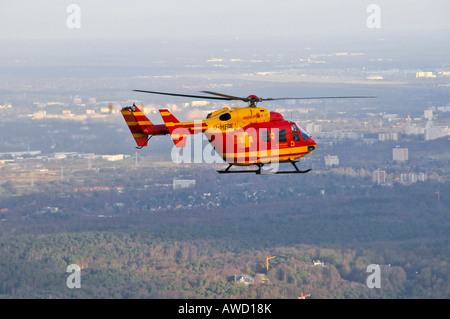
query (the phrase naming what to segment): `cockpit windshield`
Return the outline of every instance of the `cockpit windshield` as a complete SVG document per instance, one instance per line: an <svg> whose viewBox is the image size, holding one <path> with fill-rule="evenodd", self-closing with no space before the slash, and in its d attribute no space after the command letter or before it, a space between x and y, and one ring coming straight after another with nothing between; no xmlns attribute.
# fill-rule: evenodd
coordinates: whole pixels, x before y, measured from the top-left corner
<svg viewBox="0 0 450 319"><path fill-rule="evenodd" d="M305 130L300 127L298 127L302 136L303 140L305 141L309 139L310 137L310 136Z"/></svg>
<svg viewBox="0 0 450 319"><path fill-rule="evenodd" d="M291 126L293 135L300 133L302 137L303 141L305 141L309 139L310 137L310 135L303 129L299 126L294 123L291 122Z"/></svg>

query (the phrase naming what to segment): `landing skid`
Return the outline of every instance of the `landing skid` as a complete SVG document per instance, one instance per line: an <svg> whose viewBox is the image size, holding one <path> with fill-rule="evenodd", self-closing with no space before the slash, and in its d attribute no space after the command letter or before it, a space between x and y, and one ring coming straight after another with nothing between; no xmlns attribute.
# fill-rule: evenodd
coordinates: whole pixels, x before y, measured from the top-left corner
<svg viewBox="0 0 450 319"><path fill-rule="evenodd" d="M299 161L295 161L289 160L290 163L294 166L295 170L293 171L277 171L273 172L269 169L265 170L263 168L264 164L258 163L259 164L255 164L258 168L259 169L251 170L230 170L230 168L235 164L229 164L229 166L224 170L222 170L216 171L220 174L244 173L267 174L302 174L307 173L312 170L311 169L303 170L299 170L295 163Z"/></svg>

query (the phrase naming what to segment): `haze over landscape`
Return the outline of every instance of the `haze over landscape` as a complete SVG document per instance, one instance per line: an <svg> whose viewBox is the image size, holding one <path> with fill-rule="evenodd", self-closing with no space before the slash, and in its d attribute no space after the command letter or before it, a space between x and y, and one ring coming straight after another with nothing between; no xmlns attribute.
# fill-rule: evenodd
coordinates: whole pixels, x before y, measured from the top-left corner
<svg viewBox="0 0 450 319"><path fill-rule="evenodd" d="M0 1L0 298L137 298L296 299L302 292L315 299L356 298L448 298L450 153L450 29L448 1L377 1L318 1L306 4L292 1L143 1L39 1ZM143 94L133 89L196 94L205 90L240 96L255 94L263 98L368 95L376 99L267 101L257 105L279 113L303 127L317 141L317 150L298 161L302 169L313 168L308 174L290 175L216 174L227 165L218 158L212 163L190 148L187 162L176 164L171 136L155 136L139 151L119 110L136 102L155 125L163 123L158 110L166 107L181 121L203 120L208 113L226 106L243 106L244 102L227 102ZM81 287L73 290L66 285L67 267L73 263L81 267ZM368 287L369 265L378 265L381 272L381 288ZM187 144L203 143L203 151L208 141L192 137ZM270 260L270 269L266 269L266 257L277 256Z"/></svg>

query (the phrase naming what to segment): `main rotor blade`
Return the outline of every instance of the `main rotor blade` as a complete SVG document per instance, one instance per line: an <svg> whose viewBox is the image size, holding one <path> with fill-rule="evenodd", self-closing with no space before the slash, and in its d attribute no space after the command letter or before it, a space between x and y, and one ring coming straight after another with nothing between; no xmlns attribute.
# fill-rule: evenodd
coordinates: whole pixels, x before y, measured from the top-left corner
<svg viewBox="0 0 450 319"><path fill-rule="evenodd" d="M166 95L172 96L187 97L199 98L206 99L225 100L232 100L231 98L219 97L202 96L196 95L178 94L174 93L160 92L153 91L139 90L134 90L132 91L139 92L155 94Z"/></svg>
<svg viewBox="0 0 450 319"><path fill-rule="evenodd" d="M186 97L207 99L220 100L240 100L246 102L253 100L248 97L239 97L208 91L201 91L201 92L218 96L218 97L205 96L201 95L180 94L176 93L160 92L155 91L139 90L134 90L132 91L147 93L164 95L173 96ZM259 101L265 101L286 100L301 100L324 99L343 99L366 98L376 98L376 96L334 96L332 97L296 97L274 98L259 98Z"/></svg>
<svg viewBox="0 0 450 319"><path fill-rule="evenodd" d="M376 98L376 96L336 96L334 97L305 97L297 98L293 97L281 98L263 98L260 100L264 101L281 100L299 100L318 99L340 99L359 98Z"/></svg>
<svg viewBox="0 0 450 319"><path fill-rule="evenodd" d="M220 93L213 92L209 91L200 91L204 93L205 93L219 96L229 98L227 99L233 100L237 100L248 101L248 98L238 97L224 94Z"/></svg>

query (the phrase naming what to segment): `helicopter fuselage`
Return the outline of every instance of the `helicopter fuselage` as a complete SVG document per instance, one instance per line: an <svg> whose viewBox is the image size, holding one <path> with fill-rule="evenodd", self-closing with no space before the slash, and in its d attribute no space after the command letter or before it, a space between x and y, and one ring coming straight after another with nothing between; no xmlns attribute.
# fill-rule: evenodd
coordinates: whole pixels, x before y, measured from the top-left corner
<svg viewBox="0 0 450 319"><path fill-rule="evenodd" d="M159 110L165 124L155 125L135 106L122 109L122 113L139 147L147 146L148 136L170 134L176 147L184 147L188 135L203 133L219 155L225 162L235 165L244 165L263 164L271 162L284 162L296 160L313 151L316 147L316 142L300 127L293 122L285 120L281 114L276 112L270 112L266 109L252 106L244 107L226 107L209 114L204 121L180 122L166 109Z"/></svg>

